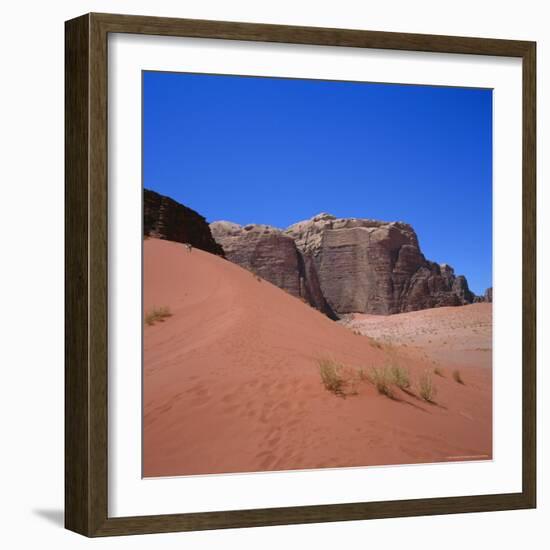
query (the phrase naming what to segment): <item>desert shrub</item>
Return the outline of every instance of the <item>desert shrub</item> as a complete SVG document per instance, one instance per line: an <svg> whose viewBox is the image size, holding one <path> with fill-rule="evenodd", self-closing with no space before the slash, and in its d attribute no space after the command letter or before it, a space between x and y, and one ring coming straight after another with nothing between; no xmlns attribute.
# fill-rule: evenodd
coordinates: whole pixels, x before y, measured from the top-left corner
<svg viewBox="0 0 550 550"><path fill-rule="evenodd" d="M457 369L453 371L453 379L458 383L464 385L464 380L462 379L460 371Z"/></svg>
<svg viewBox="0 0 550 550"><path fill-rule="evenodd" d="M319 370L322 382L327 390L337 395L344 396L344 388L345 382L342 371L343 369L342 365L334 360L325 358L318 360Z"/></svg>
<svg viewBox="0 0 550 550"><path fill-rule="evenodd" d="M410 378L408 370L394 363L390 368L391 379L394 384L401 389L404 390L408 389L410 386Z"/></svg>
<svg viewBox="0 0 550 550"><path fill-rule="evenodd" d="M353 377L348 380L347 384L347 388L345 392L345 394L350 396L354 396L358 395L358 385L360 381L361 380L357 377Z"/></svg>
<svg viewBox="0 0 550 550"><path fill-rule="evenodd" d="M431 375L432 374L427 371L420 376L419 383L419 393L422 398L423 399L428 402L433 402L437 391Z"/></svg>
<svg viewBox="0 0 550 550"><path fill-rule="evenodd" d="M439 367L435 367L434 370L434 374L441 377L444 377L444 375L442 371Z"/></svg>
<svg viewBox="0 0 550 550"><path fill-rule="evenodd" d="M163 322L167 318L172 316L172 314L167 306L161 307L155 307L147 312L145 315L145 322L148 326L152 326L157 322Z"/></svg>
<svg viewBox="0 0 550 550"><path fill-rule="evenodd" d="M394 341L390 338L389 337L385 337L382 343L382 347L388 352L392 354L398 353L398 349L400 346Z"/></svg>
<svg viewBox="0 0 550 550"><path fill-rule="evenodd" d="M388 397L393 397L393 393L391 388L392 380L392 376L389 367L376 368L378 367L372 367L368 376L369 381L373 384L379 393Z"/></svg>
<svg viewBox="0 0 550 550"><path fill-rule="evenodd" d="M371 343L372 346L378 348L378 349L382 349L382 343L379 341L373 338L372 338L370 343Z"/></svg>

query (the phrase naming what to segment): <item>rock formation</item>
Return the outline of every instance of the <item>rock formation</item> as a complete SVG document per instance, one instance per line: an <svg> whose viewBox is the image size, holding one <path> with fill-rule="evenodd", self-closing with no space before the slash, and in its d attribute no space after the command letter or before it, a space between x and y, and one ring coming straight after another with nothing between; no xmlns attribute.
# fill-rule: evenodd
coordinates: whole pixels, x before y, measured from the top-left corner
<svg viewBox="0 0 550 550"><path fill-rule="evenodd" d="M182 205L170 198L144 188L143 197L143 227L144 235L177 242L188 243L197 248L217 255L224 256L223 249L213 238L209 226L204 217L188 207Z"/></svg>
<svg viewBox="0 0 550 550"><path fill-rule="evenodd" d="M251 270L331 316L355 312L389 314L442 306L451 306L472 303L475 298L463 276L456 276L450 266L426 260L419 247L417 236L410 225L400 222L384 222L366 219L339 219L324 213L293 225L283 231L266 225L252 225L242 226L228 222L216 222L211 225L213 237L223 248L228 259Z"/></svg>
<svg viewBox="0 0 550 550"><path fill-rule="evenodd" d="M483 297L473 295L464 276L456 276L451 266L428 261L421 252L416 234L410 225L400 222L385 222L367 219L345 218L340 219L324 213L281 230L267 225L252 224L244 226L224 221L214 222L209 226L204 217L193 210L153 191L144 189L143 200L144 222L144 235L190 244L197 248L222 256L251 271L306 302L333 318L348 313L360 312L378 314L390 314L442 306L452 306L481 301L492 302L492 289L487 289Z"/></svg>
<svg viewBox="0 0 550 550"><path fill-rule="evenodd" d="M304 257L297 248L294 239L280 230L267 225L253 224L242 226L231 222L219 221L210 225L213 236L217 243L222 246L227 259L251 271L293 295L301 298L333 318L337 318L324 299L316 274L315 268L308 258Z"/></svg>
<svg viewBox="0 0 550 550"><path fill-rule="evenodd" d="M493 299L492 295L493 291L492 287L490 287L485 290L485 293L481 296L475 296L474 301L476 303L492 303Z"/></svg>

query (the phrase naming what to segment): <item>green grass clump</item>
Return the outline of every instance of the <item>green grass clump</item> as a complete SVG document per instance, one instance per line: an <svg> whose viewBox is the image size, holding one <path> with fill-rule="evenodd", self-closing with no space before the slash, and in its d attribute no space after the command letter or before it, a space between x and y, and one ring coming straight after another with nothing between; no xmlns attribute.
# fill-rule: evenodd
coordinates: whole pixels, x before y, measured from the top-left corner
<svg viewBox="0 0 550 550"><path fill-rule="evenodd" d="M339 363L331 359L318 359L319 370L322 382L326 389L336 395L343 396L344 394L344 390L345 380L342 372L343 366Z"/></svg>
<svg viewBox="0 0 550 550"><path fill-rule="evenodd" d="M149 326L153 325L157 322L164 322L165 319L172 316L172 314L167 306L161 307L155 307L149 311L145 315L145 324Z"/></svg>
<svg viewBox="0 0 550 550"><path fill-rule="evenodd" d="M460 371L457 369L453 371L453 379L458 383L463 385L465 384L463 379L462 379Z"/></svg>
<svg viewBox="0 0 550 550"><path fill-rule="evenodd" d="M425 401L433 403L437 391L430 372L426 371L420 376L419 383L419 394Z"/></svg>

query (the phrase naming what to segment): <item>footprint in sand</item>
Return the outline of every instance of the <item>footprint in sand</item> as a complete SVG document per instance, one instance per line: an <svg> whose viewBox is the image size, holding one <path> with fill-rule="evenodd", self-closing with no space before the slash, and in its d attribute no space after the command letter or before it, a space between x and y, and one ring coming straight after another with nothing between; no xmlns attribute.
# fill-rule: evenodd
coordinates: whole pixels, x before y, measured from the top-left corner
<svg viewBox="0 0 550 550"><path fill-rule="evenodd" d="M275 410L280 410L280 409L284 410L285 409L292 408L291 406L291 402L287 400L285 400L281 402L275 407Z"/></svg>

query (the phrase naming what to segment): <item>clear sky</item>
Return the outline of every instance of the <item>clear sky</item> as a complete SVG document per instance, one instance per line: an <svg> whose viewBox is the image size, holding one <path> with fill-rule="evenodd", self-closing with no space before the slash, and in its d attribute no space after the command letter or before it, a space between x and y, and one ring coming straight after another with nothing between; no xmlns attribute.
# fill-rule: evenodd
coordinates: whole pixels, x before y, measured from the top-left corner
<svg viewBox="0 0 550 550"><path fill-rule="evenodd" d="M477 89L175 73L143 72L143 186L169 196L204 215L208 221L227 220L242 224L263 223L282 228L325 211L339 217L361 217L410 223L417 232L422 250L429 260L452 265L457 273L466 275L471 289L479 295L492 284L492 91Z"/></svg>

